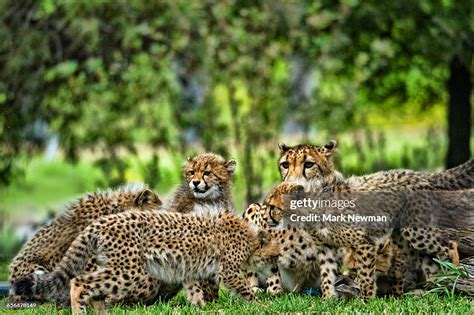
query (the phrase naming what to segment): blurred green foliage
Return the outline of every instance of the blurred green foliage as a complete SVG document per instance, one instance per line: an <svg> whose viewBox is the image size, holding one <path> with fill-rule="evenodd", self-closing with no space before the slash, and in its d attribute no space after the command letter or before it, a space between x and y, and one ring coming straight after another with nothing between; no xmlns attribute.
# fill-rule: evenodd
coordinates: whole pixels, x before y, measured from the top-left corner
<svg viewBox="0 0 474 315"><path fill-rule="evenodd" d="M22 1L0 1L1 22L0 33L0 185L12 184L26 171L21 159L28 159L42 152L51 135L57 135L66 161L76 163L86 158L104 176L95 186L113 186L128 180L127 174L138 162L140 178L155 187L179 177L179 169L184 157L207 149L239 159L238 198L247 202L259 200L268 184L279 179L273 168L277 156L276 145L281 139L313 142L342 137L352 130L356 130L341 151L353 160L344 164L352 174L396 166L427 168L440 166L444 148L439 130L427 136L423 145L408 148L393 157L382 133L373 132L369 125L381 117L411 117L416 121L435 104L445 104L447 96L444 85L449 75L448 63L454 55L469 61L473 21L469 17L470 1L297 1L271 0L251 1L171 0L149 1L72 1L60 0ZM433 130L444 126L444 121L434 121Z"/></svg>

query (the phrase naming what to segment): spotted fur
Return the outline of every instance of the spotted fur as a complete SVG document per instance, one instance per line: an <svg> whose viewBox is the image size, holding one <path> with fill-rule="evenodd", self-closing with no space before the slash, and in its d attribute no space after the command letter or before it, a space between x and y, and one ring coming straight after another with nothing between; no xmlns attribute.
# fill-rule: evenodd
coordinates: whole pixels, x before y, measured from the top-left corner
<svg viewBox="0 0 474 315"><path fill-rule="evenodd" d="M75 240L60 263L53 272L42 275L35 275L21 279L12 286L15 292L25 295L40 294L54 294L67 288L70 282L72 311L76 313L84 312L92 300L103 300L106 309L120 300L136 287L141 285L140 278L146 274L166 283L184 283L190 301L195 305L203 305L202 291L189 291L194 281L211 280L223 284L247 300L253 300L256 296L243 276L247 264L252 264L253 255L260 248L263 238L245 222L232 213L223 211L217 216L212 218L207 216L166 212L128 212L104 217L91 224ZM98 262L100 267L97 271L87 274L82 271L91 256L101 257Z"/></svg>
<svg viewBox="0 0 474 315"><path fill-rule="evenodd" d="M11 284L21 277L51 272L58 264L75 238L91 223L100 217L121 212L128 210L147 211L153 210L160 206L161 202L157 195L143 184L128 184L113 190L109 190L104 192L90 193L67 206L53 221L40 229L23 247L13 260L9 268L9 283ZM158 293L159 287L152 278L144 278L143 281L155 287L151 291L151 297ZM96 259L91 259L85 270L95 269ZM64 301L65 295L63 291L54 299L59 302ZM14 302L23 298L11 294L9 299ZM34 296L35 300L42 301L43 296Z"/></svg>
<svg viewBox="0 0 474 315"><path fill-rule="evenodd" d="M265 198L264 204L252 204L243 214L243 219L255 224L269 233L272 239L278 246L278 255L264 270L257 273L249 274L249 280L256 285L258 277L265 278L268 293L277 294L283 291L292 292L299 292L304 289L321 287L323 298L337 297L334 284L339 273L342 261L342 251L334 250L325 246L320 238L310 234L305 230L289 225L281 226L281 212L284 207L284 195L295 193L292 184L282 183L274 188Z"/></svg>
<svg viewBox="0 0 474 315"><path fill-rule="evenodd" d="M449 240L441 234L439 230L427 227L403 227L399 229L383 228L359 228L350 223L334 222L325 222L321 221L321 225L307 225L303 227L313 236L321 239L328 246L352 248L354 260L357 266L356 282L360 284L362 296L366 298L374 297L376 292L375 277L375 265L378 246L391 237L402 250L407 245L416 250L428 255L434 255L458 263L458 254L451 251ZM395 192L384 192L382 198L371 204L366 205L365 211L373 214L384 215L404 216L403 213L416 213L415 209L426 215L430 209L431 203L418 198L408 201ZM403 294L404 280L408 259L403 259L404 263L400 265L396 287L398 287L397 294ZM334 211L334 209L321 207L314 210L300 209L297 214L304 215L315 212L321 214ZM344 185L344 191L335 195L342 200L351 200L351 192ZM288 218L294 212L284 209ZM412 219L421 219L418 215ZM404 250L403 256L409 255ZM415 226L423 223L417 222Z"/></svg>

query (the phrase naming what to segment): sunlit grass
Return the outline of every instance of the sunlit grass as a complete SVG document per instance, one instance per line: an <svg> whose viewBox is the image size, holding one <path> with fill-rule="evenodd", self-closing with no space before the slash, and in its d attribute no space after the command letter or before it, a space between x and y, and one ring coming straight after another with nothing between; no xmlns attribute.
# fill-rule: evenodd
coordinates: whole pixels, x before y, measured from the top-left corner
<svg viewBox="0 0 474 315"><path fill-rule="evenodd" d="M452 298L434 295L429 295L419 298L412 297L394 298L377 298L365 303L361 299L345 300L335 300L327 301L317 297L292 294L283 294L277 297L261 294L256 302L248 303L225 290L221 290L219 300L200 308L193 307L186 302L184 294L180 294L168 303L157 303L151 306L117 306L111 310L109 314L213 314L217 313L234 314L273 314L278 313L325 314L472 314L474 307L473 301L459 296ZM50 314L55 312L56 308L51 303L31 309L15 310L4 310L5 314ZM70 314L70 309L59 312L63 314ZM0 309L5 306L5 299L0 304Z"/></svg>
<svg viewBox="0 0 474 315"><path fill-rule="evenodd" d="M273 314L277 313L324 314L474 314L474 301L466 297L455 295L447 295L427 294L420 297L410 296L399 298L377 298L365 303L361 299L324 301L319 297L295 294L285 294L275 297L264 293L260 293L256 302L248 303L222 288L218 300L201 308L196 308L188 304L183 291L170 301L166 303L158 302L151 306L143 306L139 305L131 306L117 306L108 313L113 314L213 314L217 313L234 314ZM13 310L6 309L6 299L0 297L0 314L52 314L58 311L54 305L50 304L41 305L31 309ZM5 280L7 276L7 266L6 262L0 262L0 280ZM62 314L71 314L70 309L59 311Z"/></svg>

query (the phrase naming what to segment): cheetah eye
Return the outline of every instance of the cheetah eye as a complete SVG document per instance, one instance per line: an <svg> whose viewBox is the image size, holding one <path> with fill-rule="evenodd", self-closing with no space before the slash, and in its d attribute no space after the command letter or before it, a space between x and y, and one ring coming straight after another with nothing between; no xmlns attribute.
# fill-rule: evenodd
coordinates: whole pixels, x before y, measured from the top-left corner
<svg viewBox="0 0 474 315"><path fill-rule="evenodd" d="M205 176L209 176L211 173L212 172L206 171L202 174Z"/></svg>
<svg viewBox="0 0 474 315"><path fill-rule="evenodd" d="M286 160L285 162L283 162L280 164L282 168L283 167L284 169L288 169L289 168L289 164Z"/></svg>
<svg viewBox="0 0 474 315"><path fill-rule="evenodd" d="M310 168L314 166L316 164L313 162L305 162L304 164L304 168Z"/></svg>
<svg viewBox="0 0 474 315"><path fill-rule="evenodd" d="M195 174L195 172L193 171L189 171L188 174L189 175L191 176Z"/></svg>

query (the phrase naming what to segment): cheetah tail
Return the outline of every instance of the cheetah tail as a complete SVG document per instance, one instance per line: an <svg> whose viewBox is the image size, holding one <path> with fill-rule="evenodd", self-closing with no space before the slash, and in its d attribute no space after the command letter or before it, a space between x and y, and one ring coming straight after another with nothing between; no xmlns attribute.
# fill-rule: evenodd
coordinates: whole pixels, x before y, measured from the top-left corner
<svg viewBox="0 0 474 315"><path fill-rule="evenodd" d="M428 179L433 186L437 189L442 190L448 190L469 189L474 188L474 159L471 159L466 162L460 165L450 169L436 173L430 175Z"/></svg>
<svg viewBox="0 0 474 315"><path fill-rule="evenodd" d="M97 240L93 233L90 233L90 225L86 230L77 237L71 245L61 261L54 271L41 275L35 274L19 279L13 283L10 294L26 296L26 297L39 296L47 300L53 301L59 296L64 295L64 292L69 292L70 280L75 277L80 275L85 267L90 258L95 252L97 248Z"/></svg>

